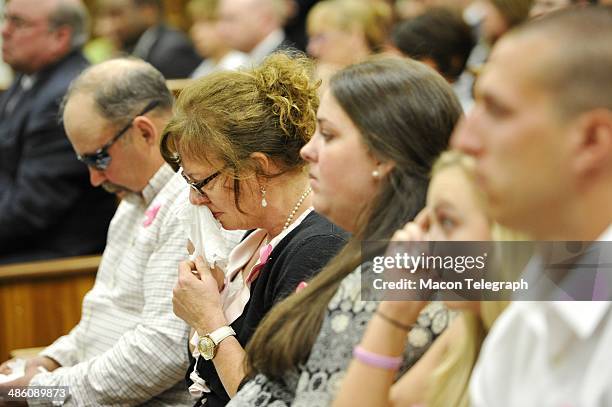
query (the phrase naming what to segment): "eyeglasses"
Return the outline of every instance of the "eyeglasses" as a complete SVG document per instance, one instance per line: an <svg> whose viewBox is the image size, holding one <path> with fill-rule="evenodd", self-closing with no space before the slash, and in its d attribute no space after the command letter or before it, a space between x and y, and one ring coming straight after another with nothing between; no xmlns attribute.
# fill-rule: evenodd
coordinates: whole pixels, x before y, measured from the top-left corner
<svg viewBox="0 0 612 407"><path fill-rule="evenodd" d="M203 196L206 196L206 194L203 190L204 187L214 179L220 175L222 171L217 171L203 180L198 182L192 181L184 172L183 168L181 166L180 171L182 176L190 187Z"/></svg>
<svg viewBox="0 0 612 407"><path fill-rule="evenodd" d="M108 152L108 150L119 138L125 134L132 125L134 120L138 117L148 113L160 104L160 100L153 100L147 104L143 110L132 118L128 124L117 133L104 145L93 153L89 154L77 155L77 159L87 165L87 166L95 168L96 170L103 171L107 169L111 162L111 157Z"/></svg>
<svg viewBox="0 0 612 407"><path fill-rule="evenodd" d="M5 13L0 15L0 22L5 26L9 25L18 30L27 29L32 28L42 23L46 23L46 20L38 19L40 20L29 20L19 16Z"/></svg>

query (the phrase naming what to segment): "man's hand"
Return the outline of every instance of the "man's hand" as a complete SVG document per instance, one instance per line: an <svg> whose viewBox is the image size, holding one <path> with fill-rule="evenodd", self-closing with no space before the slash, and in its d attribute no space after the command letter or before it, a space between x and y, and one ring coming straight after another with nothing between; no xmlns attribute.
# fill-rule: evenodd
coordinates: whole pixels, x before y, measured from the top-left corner
<svg viewBox="0 0 612 407"><path fill-rule="evenodd" d="M61 366L54 360L48 357L44 356L36 356L26 360L26 365L25 370L27 375L29 370L34 370L38 371L38 367L42 367L49 371L53 371ZM0 365L0 374L4 374L7 375L12 373L9 363L15 359L12 359L5 362Z"/></svg>
<svg viewBox="0 0 612 407"><path fill-rule="evenodd" d="M10 382L0 384L0 396L5 397L10 390L19 387L27 387L34 376L40 372L40 367L41 367L49 371L53 371L61 366L54 360L45 356L36 356L26 360L24 376ZM9 360L0 365L0 374L11 374L12 372L9 363L13 360ZM8 402L0 401L0 407L5 405L16 406L27 406L27 401L11 401L9 405Z"/></svg>

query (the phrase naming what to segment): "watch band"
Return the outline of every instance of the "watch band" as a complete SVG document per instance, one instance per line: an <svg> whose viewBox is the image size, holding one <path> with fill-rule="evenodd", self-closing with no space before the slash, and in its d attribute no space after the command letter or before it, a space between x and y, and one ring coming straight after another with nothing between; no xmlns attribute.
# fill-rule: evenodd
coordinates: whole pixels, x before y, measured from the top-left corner
<svg viewBox="0 0 612 407"><path fill-rule="evenodd" d="M223 340L230 336L235 336L236 334L232 327L228 326L223 326L208 334L207 335L214 343L216 347L222 340Z"/></svg>

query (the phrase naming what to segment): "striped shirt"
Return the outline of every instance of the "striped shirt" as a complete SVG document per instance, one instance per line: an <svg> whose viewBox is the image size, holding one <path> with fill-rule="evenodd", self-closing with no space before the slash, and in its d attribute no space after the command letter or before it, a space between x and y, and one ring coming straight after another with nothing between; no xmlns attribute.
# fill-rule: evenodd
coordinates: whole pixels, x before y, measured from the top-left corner
<svg viewBox="0 0 612 407"><path fill-rule="evenodd" d="M68 386L70 395L65 405L90 406L106 405L123 406L145 404L149 406L176 406L193 404L182 380L188 365L187 344L189 330L187 325L173 314L172 293L177 277L178 263L188 257L186 235L176 214L181 205L182 190L186 188L184 180L164 164L153 177L137 199L123 199L109 227L107 243L93 289L84 297L81 320L69 334L58 339L41 353L57 361L63 366L52 372L36 374L30 382L30 386ZM40 405L40 401L29 400L29 405Z"/></svg>

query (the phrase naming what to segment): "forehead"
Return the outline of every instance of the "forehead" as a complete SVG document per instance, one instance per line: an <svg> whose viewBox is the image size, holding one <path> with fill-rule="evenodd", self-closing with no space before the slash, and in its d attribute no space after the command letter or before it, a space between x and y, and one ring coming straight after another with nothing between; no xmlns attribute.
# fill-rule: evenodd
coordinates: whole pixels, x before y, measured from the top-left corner
<svg viewBox="0 0 612 407"><path fill-rule="evenodd" d="M226 16L232 16L244 14L248 11L248 9L252 8L252 0L222 0L219 5L219 13Z"/></svg>
<svg viewBox="0 0 612 407"><path fill-rule="evenodd" d="M34 20L47 18L52 10L55 0L12 0L5 6L7 14L15 15L20 17Z"/></svg>
<svg viewBox="0 0 612 407"><path fill-rule="evenodd" d="M331 90L332 89L327 89L323 94L321 98L320 105L316 115L319 120L324 119L331 122L339 124L340 123L347 123L353 124L350 118L344 111L336 99Z"/></svg>
<svg viewBox="0 0 612 407"><path fill-rule="evenodd" d="M442 169L436 174L431 181L428 193L428 200L430 204L434 204L438 201L442 200L459 205L469 205L476 204L475 190L473 182L468 176L465 171L457 165L453 165Z"/></svg>
<svg viewBox="0 0 612 407"><path fill-rule="evenodd" d="M110 137L108 133L111 127L110 123L99 114L95 108L93 97L89 95L79 94L75 94L68 100L63 113L63 122L67 134L77 151L81 153L85 153L93 151L99 148Z"/></svg>
<svg viewBox="0 0 612 407"><path fill-rule="evenodd" d="M545 97L546 93L538 80L546 70L544 57L548 52L549 41L536 41L520 38L506 38L500 40L494 48L488 61L474 88L478 97L489 97L502 98L509 103L519 105L529 104L539 97Z"/></svg>

